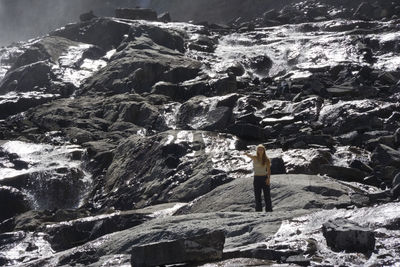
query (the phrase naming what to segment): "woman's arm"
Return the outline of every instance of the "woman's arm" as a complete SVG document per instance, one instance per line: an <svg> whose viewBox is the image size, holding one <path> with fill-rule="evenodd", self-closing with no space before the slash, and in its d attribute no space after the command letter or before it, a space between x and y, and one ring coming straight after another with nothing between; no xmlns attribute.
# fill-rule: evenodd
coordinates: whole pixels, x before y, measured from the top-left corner
<svg viewBox="0 0 400 267"><path fill-rule="evenodd" d="M255 156L254 156L248 153L244 153L244 155L252 159L253 160L257 157Z"/></svg>

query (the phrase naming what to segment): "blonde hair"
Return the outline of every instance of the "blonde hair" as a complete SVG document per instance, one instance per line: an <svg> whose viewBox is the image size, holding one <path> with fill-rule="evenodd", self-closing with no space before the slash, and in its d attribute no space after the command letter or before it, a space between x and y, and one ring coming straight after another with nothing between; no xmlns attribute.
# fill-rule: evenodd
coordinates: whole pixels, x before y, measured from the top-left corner
<svg viewBox="0 0 400 267"><path fill-rule="evenodd" d="M260 145L257 146L256 153L257 157L257 161L262 163L262 165L266 165L269 160L269 159L266 154L266 150L264 146L260 144ZM260 155L259 156L258 149L260 148L264 149L263 150L262 154Z"/></svg>

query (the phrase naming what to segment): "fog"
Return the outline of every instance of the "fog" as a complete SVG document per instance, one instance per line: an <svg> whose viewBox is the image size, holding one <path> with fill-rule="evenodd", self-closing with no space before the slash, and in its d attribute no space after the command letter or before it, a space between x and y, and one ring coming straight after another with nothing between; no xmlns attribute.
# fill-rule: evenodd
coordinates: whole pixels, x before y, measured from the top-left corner
<svg viewBox="0 0 400 267"><path fill-rule="evenodd" d="M45 34L68 23L77 21L80 14L92 10L99 14L106 15L112 15L113 11L111 1L93 0L0 0L0 44L4 45L16 41L24 40Z"/></svg>
<svg viewBox="0 0 400 267"><path fill-rule="evenodd" d="M182 0L0 0L0 46L9 44L12 42L21 41L46 34L50 31L65 25L65 24L78 21L80 14L93 10L96 15L101 16L112 16L116 7L149 7L154 9L159 12L170 11L172 19L183 21L192 20L196 21L227 22L235 18L250 16L256 13L260 14L268 8L280 6L294 0Z"/></svg>

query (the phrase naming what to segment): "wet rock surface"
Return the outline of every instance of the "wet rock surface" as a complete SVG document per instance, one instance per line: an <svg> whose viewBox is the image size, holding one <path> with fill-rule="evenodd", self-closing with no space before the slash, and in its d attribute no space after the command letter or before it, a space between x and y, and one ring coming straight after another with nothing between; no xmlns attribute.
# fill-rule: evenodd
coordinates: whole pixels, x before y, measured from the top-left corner
<svg viewBox="0 0 400 267"><path fill-rule="evenodd" d="M399 219L400 116L398 28L397 9L392 3L356 3L340 6L334 1L307 1L266 10L246 21L238 19L227 24L169 22L172 18L147 9L119 9L114 17L97 17L89 12L80 21L54 31L47 36L0 49L0 206L0 265L37 266L104 266L138 264L167 264L197 261L205 263L220 259L221 266L280 263L307 265L392 265L398 261ZM254 150L259 143L263 143L272 162L271 192L274 213L255 213L251 163L243 154ZM154 252L172 244L181 247L167 255ZM204 241L214 249L191 249ZM186 256L176 252L187 249ZM148 257L150 251L159 257Z"/></svg>

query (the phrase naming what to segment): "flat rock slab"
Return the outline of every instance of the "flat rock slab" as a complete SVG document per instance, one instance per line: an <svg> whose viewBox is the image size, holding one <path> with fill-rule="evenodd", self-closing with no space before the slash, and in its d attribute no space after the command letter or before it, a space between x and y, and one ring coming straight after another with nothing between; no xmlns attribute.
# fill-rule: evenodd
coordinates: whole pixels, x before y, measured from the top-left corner
<svg viewBox="0 0 400 267"><path fill-rule="evenodd" d="M223 230L215 231L202 235L189 237L188 239L181 239L172 241L153 243L140 246L136 246L132 248L132 255L131 262L132 266L155 266L169 264L189 262L191 263L218 260L222 259L223 251L225 240L225 236Z"/></svg>
<svg viewBox="0 0 400 267"><path fill-rule="evenodd" d="M271 195L274 211L293 211L301 209L312 209L342 207L352 204L348 194L349 188L333 180L314 175L301 175L289 174L287 175L271 175ZM177 213L182 214L224 211L254 211L255 207L254 203L253 178L250 176L246 178L240 178L217 188L186 206L180 209Z"/></svg>

